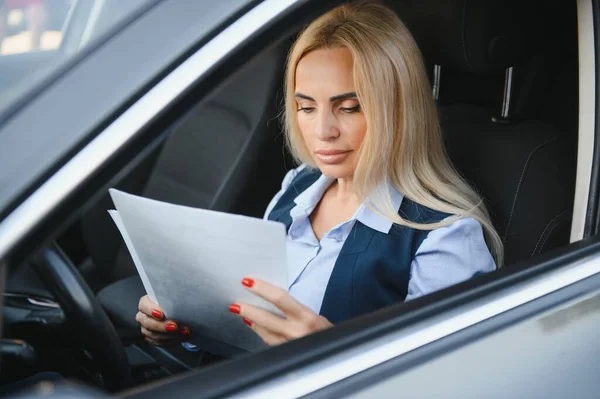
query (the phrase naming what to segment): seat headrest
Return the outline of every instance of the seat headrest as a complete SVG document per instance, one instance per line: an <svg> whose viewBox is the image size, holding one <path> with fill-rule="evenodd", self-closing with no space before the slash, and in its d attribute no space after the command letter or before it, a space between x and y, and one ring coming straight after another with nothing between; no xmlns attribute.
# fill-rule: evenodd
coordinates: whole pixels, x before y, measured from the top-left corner
<svg viewBox="0 0 600 399"><path fill-rule="evenodd" d="M496 74L515 64L524 52L524 31L517 21L516 15L509 7L507 1L495 0L387 0L388 4L395 10L414 36L428 64L436 64L456 70L480 74Z"/></svg>

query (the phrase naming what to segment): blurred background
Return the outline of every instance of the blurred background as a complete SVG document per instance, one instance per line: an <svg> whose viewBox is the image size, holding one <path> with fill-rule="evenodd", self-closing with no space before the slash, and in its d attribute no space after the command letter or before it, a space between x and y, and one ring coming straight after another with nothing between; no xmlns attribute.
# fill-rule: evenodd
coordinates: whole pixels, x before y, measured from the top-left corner
<svg viewBox="0 0 600 399"><path fill-rule="evenodd" d="M63 35L63 31L68 14L76 0L0 0L0 54L6 55L30 52L36 50L51 50L59 48Z"/></svg>

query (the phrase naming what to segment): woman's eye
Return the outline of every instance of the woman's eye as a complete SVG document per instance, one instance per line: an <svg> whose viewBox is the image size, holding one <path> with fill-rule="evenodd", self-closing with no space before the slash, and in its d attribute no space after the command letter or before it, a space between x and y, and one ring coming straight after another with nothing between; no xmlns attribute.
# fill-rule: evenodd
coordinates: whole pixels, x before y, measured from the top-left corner
<svg viewBox="0 0 600 399"><path fill-rule="evenodd" d="M314 107L302 107L298 109L298 112L311 113L314 109Z"/></svg>
<svg viewBox="0 0 600 399"><path fill-rule="evenodd" d="M357 105L353 107L342 107L341 110L342 112L347 113L354 113L359 111L360 109L360 105Z"/></svg>

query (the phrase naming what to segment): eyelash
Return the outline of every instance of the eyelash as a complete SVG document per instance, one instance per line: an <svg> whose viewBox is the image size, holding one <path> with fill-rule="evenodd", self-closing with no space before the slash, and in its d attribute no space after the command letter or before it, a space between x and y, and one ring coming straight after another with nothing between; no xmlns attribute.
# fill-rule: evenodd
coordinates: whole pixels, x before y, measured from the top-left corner
<svg viewBox="0 0 600 399"><path fill-rule="evenodd" d="M341 111L345 113L354 113L359 111L360 109L360 105L355 105L357 106L346 108L340 108ZM302 107L298 109L298 113L299 112L311 113L316 108L312 107Z"/></svg>
<svg viewBox="0 0 600 399"><path fill-rule="evenodd" d="M349 113L354 113L359 111L360 109L360 105L355 105L357 106L346 108L341 108L342 112Z"/></svg>

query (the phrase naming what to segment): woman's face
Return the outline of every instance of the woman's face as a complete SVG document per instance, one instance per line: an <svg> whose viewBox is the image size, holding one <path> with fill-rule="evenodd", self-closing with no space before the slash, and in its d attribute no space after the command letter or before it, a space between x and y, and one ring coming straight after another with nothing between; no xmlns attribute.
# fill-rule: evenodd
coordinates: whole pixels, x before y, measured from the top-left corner
<svg viewBox="0 0 600 399"><path fill-rule="evenodd" d="M305 143L314 161L323 174L332 178L352 178L357 160L357 154L366 133L366 121L356 95L353 79L353 61L351 53L347 48L325 48L309 52L299 62L296 69L296 80L295 95L298 112L297 120Z"/></svg>

